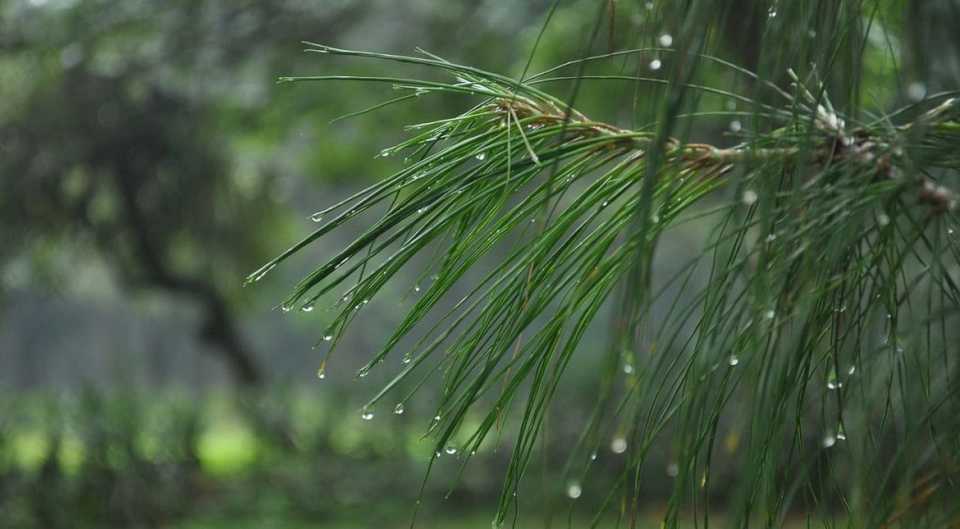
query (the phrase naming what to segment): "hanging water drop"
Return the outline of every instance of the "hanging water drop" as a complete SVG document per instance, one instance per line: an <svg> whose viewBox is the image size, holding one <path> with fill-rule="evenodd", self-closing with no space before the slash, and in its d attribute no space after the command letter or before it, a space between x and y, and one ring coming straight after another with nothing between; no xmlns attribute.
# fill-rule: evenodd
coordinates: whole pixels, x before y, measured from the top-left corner
<svg viewBox="0 0 960 529"><path fill-rule="evenodd" d="M402 415L404 413L405 409L403 403L397 403L394 409L394 414L398 415Z"/></svg>
<svg viewBox="0 0 960 529"><path fill-rule="evenodd" d="M649 64L649 69L653 71L656 71L660 69L662 65L662 63L660 59L653 59Z"/></svg>
<svg viewBox="0 0 960 529"><path fill-rule="evenodd" d="M484 152L479 152L475 157L478 161L482 161L485 159L486 155L486 153Z"/></svg>
<svg viewBox="0 0 960 529"><path fill-rule="evenodd" d="M623 367L623 372L626 374L632 374L634 371L634 366L628 363L625 363Z"/></svg>
<svg viewBox="0 0 960 529"><path fill-rule="evenodd" d="M739 365L739 359L736 355L731 355L728 359L727 364L732 367Z"/></svg>
<svg viewBox="0 0 960 529"><path fill-rule="evenodd" d="M317 372L317 378L321 380L325 379L326 375L325 371L325 367L320 367Z"/></svg>
<svg viewBox="0 0 960 529"><path fill-rule="evenodd" d="M314 305L312 302L302 306L301 309L302 312L306 312L308 313L313 311L314 309Z"/></svg>
<svg viewBox="0 0 960 529"><path fill-rule="evenodd" d="M449 446L444 449L445 453L449 455L453 455L457 453L457 449L455 447Z"/></svg>
<svg viewBox="0 0 960 529"><path fill-rule="evenodd" d="M672 36L668 33L664 33L659 37L658 41L660 45L665 48L670 47L673 42Z"/></svg>
<svg viewBox="0 0 960 529"><path fill-rule="evenodd" d="M926 95L927 91L926 87L923 83L915 81L909 84L907 90L907 94L909 99L915 102L923 100Z"/></svg>
<svg viewBox="0 0 960 529"><path fill-rule="evenodd" d="M856 366L854 365L852 365L848 368L847 373L848 375L853 376L856 372Z"/></svg>
<svg viewBox="0 0 960 529"><path fill-rule="evenodd" d="M598 456L597 452L594 452L590 454L590 460L593 461L597 460Z"/></svg>
<svg viewBox="0 0 960 529"><path fill-rule="evenodd" d="M618 436L613 439L611 443L611 451L617 454L620 454L625 452L627 448L627 443L626 438Z"/></svg>
<svg viewBox="0 0 960 529"><path fill-rule="evenodd" d="M756 192L752 190L748 189L744 191L742 197L742 201L746 206L751 206L757 202L758 196Z"/></svg>
<svg viewBox="0 0 960 529"><path fill-rule="evenodd" d="M418 284L414 286L414 291L416 292L420 292L421 290L421 288L419 284Z"/></svg>
<svg viewBox="0 0 960 529"><path fill-rule="evenodd" d="M374 415L374 414L371 410L365 409L363 409L361 414L361 418L364 420L368 421L373 419Z"/></svg>
<svg viewBox="0 0 960 529"><path fill-rule="evenodd" d="M822 446L825 448L830 448L836 444L837 438L833 434L829 433L822 439Z"/></svg>
<svg viewBox="0 0 960 529"><path fill-rule="evenodd" d="M366 367L362 368L358 371L358 377L361 378L365 378L369 373L369 369Z"/></svg>
<svg viewBox="0 0 960 529"><path fill-rule="evenodd" d="M322 338L323 340L328 342L332 340L333 339L333 335L331 334L325 334Z"/></svg>
<svg viewBox="0 0 960 529"><path fill-rule="evenodd" d="M777 15L777 9L776 5L772 5L768 10L767 14L769 18L775 18Z"/></svg>
<svg viewBox="0 0 960 529"><path fill-rule="evenodd" d="M401 360L403 364L409 364L412 360L412 355L409 353L405 353Z"/></svg>
<svg viewBox="0 0 960 529"><path fill-rule="evenodd" d="M310 218L313 222L318 223L323 221L323 217L320 213L316 213L310 216Z"/></svg>
<svg viewBox="0 0 960 529"><path fill-rule="evenodd" d="M573 481L568 484L567 489L567 496L571 499L576 499L580 497L582 493L582 488L578 482Z"/></svg>
<svg viewBox="0 0 960 529"><path fill-rule="evenodd" d="M669 477L674 478L679 475L679 466L676 462L672 462L667 465L666 469L666 473Z"/></svg>
<svg viewBox="0 0 960 529"><path fill-rule="evenodd" d="M742 123L738 120L732 120L729 125L729 130L734 133L739 132L742 130Z"/></svg>

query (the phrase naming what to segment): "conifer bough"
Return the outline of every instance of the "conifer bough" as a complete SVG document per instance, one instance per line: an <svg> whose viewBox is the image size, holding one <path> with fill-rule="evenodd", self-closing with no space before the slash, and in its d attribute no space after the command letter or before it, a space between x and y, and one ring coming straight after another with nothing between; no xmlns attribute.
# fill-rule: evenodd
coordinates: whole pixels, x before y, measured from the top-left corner
<svg viewBox="0 0 960 529"><path fill-rule="evenodd" d="M885 499L898 490L912 490L914 476L925 475L929 502L922 514L944 522L958 512L946 499L956 491L960 431L957 363L958 247L954 236L956 196L945 182L956 180L960 131L959 101L947 93L867 122L836 111L821 84L790 71L791 87L768 86L784 101L779 108L715 88L671 80L625 76L559 76L561 70L625 55L677 53L665 48L626 50L572 61L520 81L423 53L415 57L355 51L308 43L307 51L427 66L449 74L449 81L383 77L325 76L280 78L282 82L356 81L385 83L407 93L350 117L436 93L462 94L478 100L459 116L411 126L412 137L380 155L402 154L406 162L397 173L314 215L321 227L250 276L257 281L281 262L355 217L372 218L359 236L301 280L283 306L307 310L334 299L335 316L321 343L333 350L351 321L414 256L439 250L416 285L416 302L384 345L357 374L364 376L397 349L404 349L400 371L365 405L364 418L390 394L397 409L430 377L440 378L439 410L429 426L438 454L455 448L464 465L505 422L507 409L520 408L509 465L495 522L501 524L513 505L562 377L599 311L619 296L614 332L597 367L595 410L570 458L557 492L587 496L591 456L614 435L614 453L624 452L623 471L602 505L634 517L644 487L639 473L655 443L667 443L679 459L670 472L676 483L664 521L674 527L679 512L707 513L714 456L724 450L723 435L743 437L724 455L739 465L727 509L741 521L759 515L782 521L803 492L815 506L824 482L812 482L813 454L830 449L858 465L859 473L829 478L856 496L845 496L841 507L869 528L905 515ZM726 97L752 107L759 130L737 146L724 148L678 140L666 133L681 116L668 113L649 130L628 130L589 118L539 87L573 78L641 83ZM668 228L707 220L711 232L699 256L654 282L651 263L660 237ZM754 74L708 55L698 57L758 81ZM452 306L427 318L452 293ZM468 270L479 270L480 278L465 279ZM652 310L669 294L666 309Z"/></svg>

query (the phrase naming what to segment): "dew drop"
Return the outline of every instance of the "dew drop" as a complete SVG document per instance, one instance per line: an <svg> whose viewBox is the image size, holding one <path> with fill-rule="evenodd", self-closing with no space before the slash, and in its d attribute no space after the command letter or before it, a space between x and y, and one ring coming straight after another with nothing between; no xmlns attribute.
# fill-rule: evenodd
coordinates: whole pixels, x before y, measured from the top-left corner
<svg viewBox="0 0 960 529"><path fill-rule="evenodd" d="M380 151L379 156L385 158L390 156L391 155L391 151L388 149L384 149Z"/></svg>
<svg viewBox="0 0 960 529"><path fill-rule="evenodd" d="M742 130L742 123L738 120L732 120L729 125L729 130L734 133L739 132Z"/></svg>
<svg viewBox="0 0 960 529"><path fill-rule="evenodd" d="M369 369L365 367L360 370L359 369L358 376L360 378L365 378L369 373Z"/></svg>
<svg viewBox="0 0 960 529"><path fill-rule="evenodd" d="M482 161L485 159L486 155L485 151L480 153L478 153L475 157L478 161Z"/></svg>
<svg viewBox="0 0 960 529"><path fill-rule="evenodd" d="M653 10L654 8L654 2L650 1L649 1L645 3L645 8L648 10Z"/></svg>
<svg viewBox="0 0 960 529"><path fill-rule="evenodd" d="M771 243L775 241L777 239L777 235L774 233L770 233L765 239L767 243Z"/></svg>
<svg viewBox="0 0 960 529"><path fill-rule="evenodd" d="M673 39L671 35L666 32L659 37L658 41L661 46L666 48L671 46L673 42Z"/></svg>
<svg viewBox="0 0 960 529"><path fill-rule="evenodd" d="M679 476L679 466L676 462L672 462L667 465L666 469L666 473L669 477L673 478Z"/></svg>
<svg viewBox="0 0 960 529"><path fill-rule="evenodd" d="M877 221L878 225L883 226L889 225L890 219L886 214L881 214L877 216Z"/></svg>
<svg viewBox="0 0 960 529"><path fill-rule="evenodd" d="M767 14L769 18L775 18L778 14L776 6L774 5L769 8Z"/></svg>
<svg viewBox="0 0 960 529"><path fill-rule="evenodd" d="M848 368L847 373L848 375L853 376L856 372L856 366L854 365L852 365Z"/></svg>
<svg viewBox="0 0 960 529"><path fill-rule="evenodd" d="M916 102L920 101L924 99L927 93L927 88L923 83L915 81L909 84L907 88L907 95L909 99Z"/></svg>
<svg viewBox="0 0 960 529"><path fill-rule="evenodd" d="M291 310L291 306L287 304L284 304L280 306L282 312L290 312Z"/></svg>
<svg viewBox="0 0 960 529"><path fill-rule="evenodd" d="M330 342L333 338L333 335L331 334L327 334L322 337L324 341Z"/></svg>
<svg viewBox="0 0 960 529"><path fill-rule="evenodd" d="M766 319L771 320L775 319L776 314L774 310L771 309L766 311L764 315Z"/></svg>
<svg viewBox="0 0 960 529"><path fill-rule="evenodd" d="M317 374L317 378L321 380L325 379L326 375L324 366L318 369Z"/></svg>
<svg viewBox="0 0 960 529"><path fill-rule="evenodd" d="M364 409L361 414L361 418L364 420L368 421L373 419L374 415L375 414L371 411L366 409Z"/></svg>
<svg viewBox="0 0 960 529"><path fill-rule="evenodd" d="M416 292L420 292L421 290L421 288L419 284L418 284L414 286L414 291Z"/></svg>
<svg viewBox="0 0 960 529"><path fill-rule="evenodd" d="M453 455L457 453L457 449L455 447L449 446L444 449L445 453L449 455Z"/></svg>
<svg viewBox="0 0 960 529"><path fill-rule="evenodd" d="M576 499L580 497L582 493L582 489L579 483L574 481L569 483L567 487L567 496L572 499Z"/></svg>
<svg viewBox="0 0 960 529"><path fill-rule="evenodd" d="M302 312L306 312L308 313L313 311L314 309L314 305L313 303L309 303L307 304L302 306L301 309Z"/></svg>
<svg viewBox="0 0 960 529"><path fill-rule="evenodd" d="M947 230L947 234L950 235L954 235L954 229L952 228L948 228Z"/></svg>
<svg viewBox="0 0 960 529"><path fill-rule="evenodd" d="M649 64L649 69L653 71L657 71L661 68L662 64L661 60L657 59L653 59Z"/></svg>
<svg viewBox="0 0 960 529"><path fill-rule="evenodd" d="M318 223L323 221L323 216L318 213L314 213L310 218L313 222Z"/></svg>
<svg viewBox="0 0 960 529"><path fill-rule="evenodd" d="M756 203L758 199L757 193L753 190L747 189L742 196L742 201L745 205L750 206Z"/></svg>
<svg viewBox="0 0 960 529"><path fill-rule="evenodd" d="M405 409L403 403L397 403L397 404L394 409L394 414L398 415L402 415L404 413Z"/></svg>
<svg viewBox="0 0 960 529"><path fill-rule="evenodd" d="M822 441L822 446L825 448L830 448L836 444L837 438L833 434L829 433L825 435Z"/></svg>
<svg viewBox="0 0 960 529"><path fill-rule="evenodd" d="M611 451L617 454L620 454L625 452L627 448L627 440L623 437L615 437L611 443Z"/></svg>
<svg viewBox="0 0 960 529"><path fill-rule="evenodd" d="M836 435L836 440L839 441L844 441L848 438L847 437L845 433L842 428L841 428Z"/></svg>
<svg viewBox="0 0 960 529"><path fill-rule="evenodd" d="M634 366L628 363L625 363L623 367L623 372L626 374L632 374L634 371Z"/></svg>
<svg viewBox="0 0 960 529"><path fill-rule="evenodd" d="M597 460L598 456L597 452L593 452L590 456L590 460L593 461Z"/></svg>
<svg viewBox="0 0 960 529"><path fill-rule="evenodd" d="M403 364L409 364L412 360L412 356L410 353L406 353L402 358L401 360Z"/></svg>
<svg viewBox="0 0 960 529"><path fill-rule="evenodd" d="M728 363L729 366L733 367L738 365L740 361L739 362L739 358L735 355L731 355L728 359L727 363Z"/></svg>

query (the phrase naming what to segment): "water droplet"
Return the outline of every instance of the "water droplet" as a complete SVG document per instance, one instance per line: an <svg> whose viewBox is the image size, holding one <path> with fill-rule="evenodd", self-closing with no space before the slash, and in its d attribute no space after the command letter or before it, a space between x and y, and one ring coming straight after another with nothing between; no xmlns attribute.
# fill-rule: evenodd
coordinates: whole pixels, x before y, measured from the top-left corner
<svg viewBox="0 0 960 529"><path fill-rule="evenodd" d="M260 269L252 274L246 279L245 284L253 282L258 282L271 271L276 267L276 263L272 263L265 266Z"/></svg>
<svg viewBox="0 0 960 529"><path fill-rule="evenodd" d="M288 304L285 303L280 306L282 312L290 312L291 310L291 306Z"/></svg>
<svg viewBox="0 0 960 529"><path fill-rule="evenodd" d="M405 411L403 403L397 403L397 404L394 409L394 413L397 415L402 415Z"/></svg>
<svg viewBox="0 0 960 529"><path fill-rule="evenodd" d="M771 243L775 241L777 239L777 235L774 233L770 233L765 239L767 243Z"/></svg>
<svg viewBox="0 0 960 529"><path fill-rule="evenodd" d="M751 206L757 202L758 196L756 192L752 190L748 189L744 191L742 197L742 201L746 206Z"/></svg>
<svg viewBox="0 0 960 529"><path fill-rule="evenodd" d="M653 71L657 71L661 68L662 64L661 60L657 59L653 59L649 64L649 69Z"/></svg>
<svg viewBox="0 0 960 529"><path fill-rule="evenodd" d="M665 48L671 46L673 42L673 39L671 35L666 32L659 37L658 41L660 45Z"/></svg>
<svg viewBox="0 0 960 529"><path fill-rule="evenodd" d="M609 205L609 201L606 201L606 200L601 203L600 207L603 208L607 207Z"/></svg>
<svg viewBox="0 0 960 529"><path fill-rule="evenodd" d="M312 312L314 309L314 305L313 303L309 303L307 304L302 306L301 309L302 312Z"/></svg>
<svg viewBox="0 0 960 529"><path fill-rule="evenodd" d="M825 448L830 448L836 444L837 438L831 433L827 433L829 434L825 435L822 441L822 446Z"/></svg>
<svg viewBox="0 0 960 529"><path fill-rule="evenodd" d="M947 234L950 235L954 235L954 229L952 228L948 228L947 230Z"/></svg>
<svg viewBox="0 0 960 529"><path fill-rule="evenodd" d="M364 409L361 414L361 418L364 420L368 421L373 419L374 415L374 413L368 409Z"/></svg>
<svg viewBox="0 0 960 529"><path fill-rule="evenodd" d="M649 1L645 3L645 8L648 10L653 10L654 8L654 2L650 1Z"/></svg>
<svg viewBox="0 0 960 529"><path fill-rule="evenodd" d="M774 310L771 309L766 311L764 315L766 319L771 320L775 319L776 314Z"/></svg>
<svg viewBox="0 0 960 529"><path fill-rule="evenodd" d="M625 363L623 367L623 372L626 374L631 374L634 372L634 368L631 364L627 363Z"/></svg>
<svg viewBox="0 0 960 529"><path fill-rule="evenodd" d="M324 367L320 367L317 372L317 378L323 380L326 376Z"/></svg>
<svg viewBox="0 0 960 529"><path fill-rule="evenodd" d="M625 452L627 448L627 442L625 438L617 436L613 439L611 443L611 451L615 453L620 454Z"/></svg>
<svg viewBox="0 0 960 529"><path fill-rule="evenodd" d="M365 378L369 373L369 369L365 367L361 368L358 372L358 377L361 378Z"/></svg>
<svg viewBox="0 0 960 529"><path fill-rule="evenodd" d="M482 161L485 159L486 155L485 151L480 153L478 153L475 157L478 161Z"/></svg>
<svg viewBox="0 0 960 529"><path fill-rule="evenodd" d="M597 452L593 452L590 456L590 460L593 461L597 460L598 456Z"/></svg>
<svg viewBox="0 0 960 529"><path fill-rule="evenodd" d="M877 216L877 223L881 226L885 226L889 224L890 220L889 216L885 214L881 214Z"/></svg>
<svg viewBox="0 0 960 529"><path fill-rule="evenodd" d="M731 355L728 359L727 364L732 367L739 365L739 359L736 355Z"/></svg>
<svg viewBox="0 0 960 529"><path fill-rule="evenodd" d="M842 382L837 381L833 380L829 380L831 381L828 381L826 386L828 390L835 390L841 388L843 386Z"/></svg>
<svg viewBox="0 0 960 529"><path fill-rule="evenodd" d="M848 368L847 373L848 375L853 376L856 372L856 366L854 365L852 365Z"/></svg>
<svg viewBox="0 0 960 529"><path fill-rule="evenodd" d="M732 120L729 125L729 130L734 133L739 132L742 130L742 123L738 120Z"/></svg>
<svg viewBox="0 0 960 529"><path fill-rule="evenodd" d="M392 154L391 153L390 149L384 149L380 151L379 156L385 158L390 156Z"/></svg>
<svg viewBox="0 0 960 529"><path fill-rule="evenodd" d="M767 14L769 18L775 18L777 15L777 9L776 5L772 5L768 10Z"/></svg>
<svg viewBox="0 0 960 529"><path fill-rule="evenodd" d="M676 462L672 462L667 465L666 470L666 474L671 478L679 476L679 466Z"/></svg>
<svg viewBox="0 0 960 529"><path fill-rule="evenodd" d="M412 360L412 355L409 353L405 353L401 360L403 364L409 364Z"/></svg>
<svg viewBox="0 0 960 529"><path fill-rule="evenodd" d="M572 499L576 499L580 497L582 493L582 488L578 482L573 481L568 484L567 489L567 496Z"/></svg>
<svg viewBox="0 0 960 529"><path fill-rule="evenodd" d="M444 449L445 453L449 455L453 455L457 453L457 449L455 447L449 446Z"/></svg>
<svg viewBox="0 0 960 529"><path fill-rule="evenodd" d="M333 338L333 335L331 334L327 334L322 337L324 341L330 342Z"/></svg>
<svg viewBox="0 0 960 529"><path fill-rule="evenodd" d="M836 436L836 440L839 441L844 441L848 438L847 437L843 428L841 424L841 426Z"/></svg>
<svg viewBox="0 0 960 529"><path fill-rule="evenodd" d="M416 292L420 292L421 290L421 288L419 284L418 284L414 286L414 291Z"/></svg>
<svg viewBox="0 0 960 529"><path fill-rule="evenodd" d="M323 221L323 216L318 213L314 213L310 218L313 222L318 223Z"/></svg>
<svg viewBox="0 0 960 529"><path fill-rule="evenodd" d="M808 34L808 37L812 39L817 37L817 31L813 29L810 29L807 34Z"/></svg>
<svg viewBox="0 0 960 529"><path fill-rule="evenodd" d="M907 88L907 95L909 99L916 102L920 101L924 99L927 93L927 89L924 83L915 81L909 84Z"/></svg>

